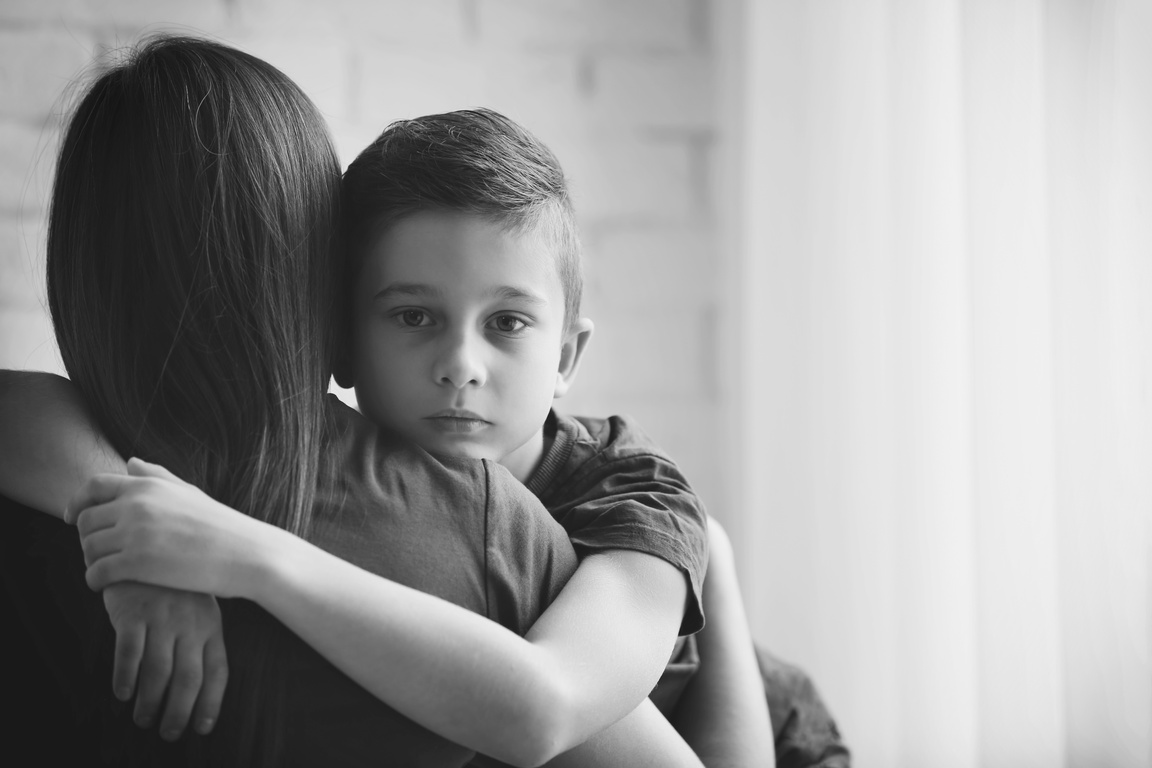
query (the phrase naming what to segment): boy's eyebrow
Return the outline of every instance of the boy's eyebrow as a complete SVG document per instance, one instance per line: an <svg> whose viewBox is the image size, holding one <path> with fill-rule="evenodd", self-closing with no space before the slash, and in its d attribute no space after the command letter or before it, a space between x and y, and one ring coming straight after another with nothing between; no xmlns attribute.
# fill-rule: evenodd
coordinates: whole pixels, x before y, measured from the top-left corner
<svg viewBox="0 0 1152 768"><path fill-rule="evenodd" d="M548 304L547 300L536 293L529 290L510 286L503 286L494 290L493 294L499 298L510 300L520 300L539 305L544 305Z"/></svg>
<svg viewBox="0 0 1152 768"><path fill-rule="evenodd" d="M431 298L442 298L443 290L426 284L414 283L393 283L376 293L372 301L392 299L399 297L424 299ZM491 294L498 298L506 300L517 300L536 305L548 305L548 300L534 292L527 289L510 286L502 286L492 290Z"/></svg>
<svg viewBox="0 0 1152 768"><path fill-rule="evenodd" d="M399 296L421 298L439 298L442 293L439 289L428 285L415 283L392 283L374 296L373 300L387 299Z"/></svg>

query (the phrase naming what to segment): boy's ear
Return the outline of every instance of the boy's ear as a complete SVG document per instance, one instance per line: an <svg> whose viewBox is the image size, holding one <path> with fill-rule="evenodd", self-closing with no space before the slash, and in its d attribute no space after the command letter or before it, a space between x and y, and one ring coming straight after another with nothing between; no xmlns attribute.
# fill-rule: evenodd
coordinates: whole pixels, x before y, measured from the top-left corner
<svg viewBox="0 0 1152 768"><path fill-rule="evenodd" d="M594 331L594 324L589 318L579 318L567 332L561 346L561 354L554 393L554 398L562 397L569 389L574 379L583 354Z"/></svg>

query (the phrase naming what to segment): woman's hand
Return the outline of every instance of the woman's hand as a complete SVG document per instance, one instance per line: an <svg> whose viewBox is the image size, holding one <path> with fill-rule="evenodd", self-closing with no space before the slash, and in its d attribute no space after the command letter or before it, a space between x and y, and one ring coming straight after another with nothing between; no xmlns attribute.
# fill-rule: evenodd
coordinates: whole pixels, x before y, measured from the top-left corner
<svg viewBox="0 0 1152 768"><path fill-rule="evenodd" d="M78 527L87 567L86 580L91 589L99 591L114 583L131 581L227 597L248 597L245 591L261 538L272 528L223 505L161 467L133 458L127 464L128 475L99 475L86 482L67 508L64 519Z"/></svg>
<svg viewBox="0 0 1152 768"><path fill-rule="evenodd" d="M151 727L163 703L164 708L159 727L162 738L173 741L183 733L190 720L197 733L205 734L211 731L218 717L228 677L228 669L220 610L216 600L209 595L185 592L131 582L112 584L102 592L105 606L117 636L112 687L117 698L126 702L135 692L134 721L141 727Z"/></svg>

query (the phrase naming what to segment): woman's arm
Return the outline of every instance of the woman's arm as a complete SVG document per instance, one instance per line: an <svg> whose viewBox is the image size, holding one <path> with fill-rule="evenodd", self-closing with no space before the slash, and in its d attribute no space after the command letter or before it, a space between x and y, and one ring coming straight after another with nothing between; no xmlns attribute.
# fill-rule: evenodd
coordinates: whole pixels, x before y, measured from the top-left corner
<svg viewBox="0 0 1152 768"><path fill-rule="evenodd" d="M714 519L709 519L709 565L704 585L704 601L708 608L708 623L697 636L701 668L690 681L671 719L679 732L709 767L754 765L770 767L774 765L774 747L770 716L738 585L732 548L726 532Z"/></svg>
<svg viewBox="0 0 1152 768"><path fill-rule="evenodd" d="M190 721L199 734L212 731L221 707L228 674L219 609L213 596L126 582L104 590L103 601L116 635L112 683L115 696L124 702L135 697L133 720L143 728L157 723L164 739L173 740L181 735ZM31 508L63 519L65 507L88 479L102 473L126 473L126 463L99 432L71 381L46 372L0 370L0 475L0 493Z"/></svg>
<svg viewBox="0 0 1152 768"><path fill-rule="evenodd" d="M123 474L126 470L125 462L95 428L76 388L66 378L43 372L0 370L0 422L4 427L0 432L0 491L12 500L62 519L66 504L89 478L101 473Z"/></svg>
<svg viewBox="0 0 1152 768"><path fill-rule="evenodd" d="M103 476L91 482L72 507L69 516L78 519L93 589L125 579L255 600L371 693L415 721L452 740L511 764L537 766L576 746L637 708L654 686L670 654L688 591L681 571L654 556L619 550L587 556L563 591L524 638L474 613L355 567L294 536L229 509L156 466L133 460L128 465L132 477Z"/></svg>

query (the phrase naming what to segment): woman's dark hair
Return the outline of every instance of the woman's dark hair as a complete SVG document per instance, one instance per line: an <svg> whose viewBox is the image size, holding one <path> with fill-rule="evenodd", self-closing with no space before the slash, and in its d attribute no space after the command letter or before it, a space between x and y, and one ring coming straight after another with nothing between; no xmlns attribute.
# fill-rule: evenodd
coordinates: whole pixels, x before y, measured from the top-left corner
<svg viewBox="0 0 1152 768"><path fill-rule="evenodd" d="M284 74L260 59L199 38L160 37L145 42L95 80L70 119L59 154L50 212L47 260L49 306L64 364L102 430L121 454L158 462L228 505L304 537L309 532L325 422L324 397L331 369L340 260L336 259L340 171L324 122L311 102ZM254 762L250 751L275 761L267 735L249 738L256 723L269 723L276 682L268 672L245 675L244 668L268 657L263 648L246 648L230 633L229 655L233 674L217 734L237 764ZM272 632L265 627L251 632L266 644Z"/></svg>

